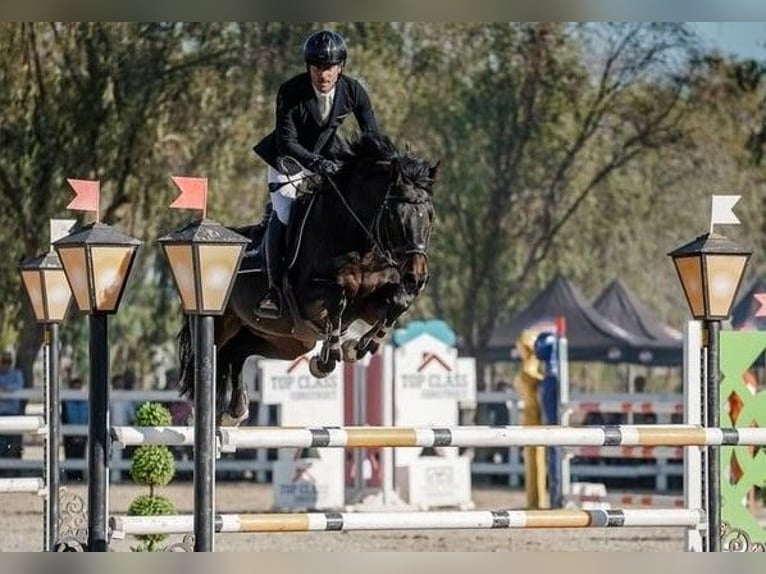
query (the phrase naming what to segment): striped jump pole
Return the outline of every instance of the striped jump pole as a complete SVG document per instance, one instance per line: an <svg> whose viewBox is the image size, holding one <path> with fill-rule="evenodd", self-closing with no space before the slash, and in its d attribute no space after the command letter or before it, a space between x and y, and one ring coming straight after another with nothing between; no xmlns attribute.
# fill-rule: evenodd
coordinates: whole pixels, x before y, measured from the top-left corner
<svg viewBox="0 0 766 574"><path fill-rule="evenodd" d="M705 519L702 511L690 509L639 509L601 510L560 509L556 510L510 510L346 513L331 512L281 514L222 514L215 517L215 530L220 533L265 533L322 531L329 532L383 530L508 529L588 528L635 527L697 527ZM113 538L121 538L127 535L168 534L185 534L193 531L194 523L192 515L153 517L129 516L112 517L110 524Z"/></svg>
<svg viewBox="0 0 766 574"><path fill-rule="evenodd" d="M328 447L343 448L366 447L498 447L521 446L655 446L766 445L766 428L705 428L694 425L618 425L597 427L569 427L547 426L530 427L516 426L488 427L459 426L447 427L337 427L303 428L270 427L264 428L219 428L219 434L222 446L226 448L317 448Z"/></svg>
<svg viewBox="0 0 766 574"><path fill-rule="evenodd" d="M319 427L315 428L265 427L218 427L218 439L223 449L250 448L296 448L461 447L558 446L575 447L641 447L728 446L733 445L766 446L766 428L705 428L698 425L616 425L599 427L521 426L382 427ZM148 444L161 445L194 445L194 431L193 427L140 427L121 426L110 429L115 446L128 446Z"/></svg>

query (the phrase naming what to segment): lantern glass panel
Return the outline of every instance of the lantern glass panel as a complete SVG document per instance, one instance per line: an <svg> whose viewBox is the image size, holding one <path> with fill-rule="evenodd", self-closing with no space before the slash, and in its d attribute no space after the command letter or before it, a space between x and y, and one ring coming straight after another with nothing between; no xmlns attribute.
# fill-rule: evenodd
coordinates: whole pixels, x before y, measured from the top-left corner
<svg viewBox="0 0 766 574"><path fill-rule="evenodd" d="M135 252L135 246L91 246L94 281L95 309L99 311L113 311L117 309L125 282L131 266L133 256Z"/></svg>
<svg viewBox="0 0 766 574"><path fill-rule="evenodd" d="M39 270L23 270L21 273L23 282L34 312L35 317L39 321L45 320L45 310L41 278Z"/></svg>
<svg viewBox="0 0 766 574"><path fill-rule="evenodd" d="M198 306L196 292L196 286L193 256L193 248L191 244L165 244L164 246L166 256L170 265L176 285L182 300L182 304L185 312L196 312Z"/></svg>
<svg viewBox="0 0 766 574"><path fill-rule="evenodd" d="M53 322L60 322L64 320L70 303L72 298L72 294L63 269L47 269L43 271L43 279L45 287L45 298L47 302L47 316L45 320Z"/></svg>
<svg viewBox="0 0 766 574"><path fill-rule="evenodd" d="M70 247L57 247L57 252L65 270L68 282L75 299L78 309L82 312L89 312L91 308L89 289L88 265L86 259L86 246L72 246Z"/></svg>
<svg viewBox="0 0 766 574"><path fill-rule="evenodd" d="M689 257L684 257L673 259L684 290L692 315L696 318L704 318L705 310L703 292L703 279L702 275L701 258L694 256Z"/></svg>
<svg viewBox="0 0 766 574"><path fill-rule="evenodd" d="M203 308L205 312L216 313L222 312L225 305L230 286L236 274L236 271L243 245L239 244L211 245L202 244L198 246L199 254Z"/></svg>
<svg viewBox="0 0 766 574"><path fill-rule="evenodd" d="M730 312L748 257L730 254L716 255L706 255L707 286L709 306L708 313L710 317L728 318Z"/></svg>

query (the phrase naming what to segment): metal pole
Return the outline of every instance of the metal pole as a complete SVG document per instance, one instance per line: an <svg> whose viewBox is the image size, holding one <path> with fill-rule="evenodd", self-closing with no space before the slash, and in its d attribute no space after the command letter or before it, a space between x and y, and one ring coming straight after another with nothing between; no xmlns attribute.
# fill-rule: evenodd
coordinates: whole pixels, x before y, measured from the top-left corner
<svg viewBox="0 0 766 574"><path fill-rule="evenodd" d="M58 526L60 473L59 452L61 437L60 414L60 393L58 372L59 356L59 326L55 324L48 324L45 331L46 343L46 397L48 434L47 439L46 466L46 484L47 488L45 541L45 551L53 551L59 536Z"/></svg>
<svg viewBox="0 0 766 574"><path fill-rule="evenodd" d="M212 552L214 541L215 430L214 363L214 320L212 316L197 316L195 359L195 414L194 418L195 434L194 475L194 552Z"/></svg>
<svg viewBox="0 0 766 574"><path fill-rule="evenodd" d="M707 454L708 511L707 515L708 525L708 552L721 552L721 495L720 448L716 446L708 446ZM720 321L712 320L706 321L708 346L707 361L707 391L706 414L706 426L710 428L718 428L720 424L720 387L719 354Z"/></svg>
<svg viewBox="0 0 766 574"><path fill-rule="evenodd" d="M109 400L108 317L106 313L95 312L90 315L90 337L89 342L90 362L88 439L88 549L92 552L108 552L107 526L108 522L108 471L109 439L108 418Z"/></svg>

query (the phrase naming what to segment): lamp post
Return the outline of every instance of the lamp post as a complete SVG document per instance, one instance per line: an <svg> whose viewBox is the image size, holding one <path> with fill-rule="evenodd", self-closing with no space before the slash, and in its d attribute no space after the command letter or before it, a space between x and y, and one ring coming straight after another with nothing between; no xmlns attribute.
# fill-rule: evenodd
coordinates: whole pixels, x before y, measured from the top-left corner
<svg viewBox="0 0 766 574"><path fill-rule="evenodd" d="M171 267L172 273L185 313L194 319L195 391L194 522L194 550L198 552L213 552L214 521L215 437L214 400L215 390L214 316L223 314L240 264L244 247L250 240L210 220L204 218L189 224L182 229L158 239Z"/></svg>
<svg viewBox="0 0 766 574"><path fill-rule="evenodd" d="M752 252L740 247L720 234L711 232L699 236L692 241L672 251L668 255L672 258L693 318L703 322L703 345L707 348L705 384L703 388L703 411L705 415L705 426L717 429L720 425L720 395L719 346L720 322L729 318L732 306L742 280L748 260ZM706 464L708 539L707 550L711 552L721 551L721 480L719 447L708 446Z"/></svg>
<svg viewBox="0 0 766 574"><path fill-rule="evenodd" d="M58 325L63 322L71 302L72 295L62 266L55 252L51 252L25 260L19 267L24 287L30 301L36 321L44 325L45 330L44 349L45 362L46 414L48 429L45 462L45 480L47 488L47 494L45 518L44 548L47 552L53 550L59 537L58 521L59 515L59 495L60 476L59 451L61 439L59 378L58 374L59 354L59 336Z"/></svg>
<svg viewBox="0 0 766 574"><path fill-rule="evenodd" d="M54 242L54 247L60 259L79 310L90 315L89 352L90 361L88 439L88 542L88 551L107 551L109 432L108 423L109 391L108 316L117 312L128 276L132 267L137 249L141 242L103 223L96 222Z"/></svg>

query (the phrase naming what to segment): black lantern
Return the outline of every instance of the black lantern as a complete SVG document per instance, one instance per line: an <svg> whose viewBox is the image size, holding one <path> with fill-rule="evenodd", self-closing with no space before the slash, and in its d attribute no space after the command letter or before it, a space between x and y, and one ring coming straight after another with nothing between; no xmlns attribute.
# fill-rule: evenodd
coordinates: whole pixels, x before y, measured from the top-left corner
<svg viewBox="0 0 766 574"><path fill-rule="evenodd" d="M706 351L706 378L701 382L706 428L716 428L720 427L720 372L719 349L720 322L729 318L732 306L743 278L748 260L752 252L737 245L720 234L709 232L670 252L690 310L694 318L702 321L705 334L703 338ZM721 551L721 470L719 447L710 446L706 448L707 518L707 550L711 552Z"/></svg>

